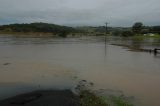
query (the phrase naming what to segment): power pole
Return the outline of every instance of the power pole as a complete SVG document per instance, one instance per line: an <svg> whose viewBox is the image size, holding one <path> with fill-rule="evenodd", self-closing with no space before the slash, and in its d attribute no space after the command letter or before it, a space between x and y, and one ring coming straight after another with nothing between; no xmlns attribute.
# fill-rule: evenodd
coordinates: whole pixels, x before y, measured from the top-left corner
<svg viewBox="0 0 160 106"><path fill-rule="evenodd" d="M108 32L108 23L106 21L105 25L106 23L106 35Z"/></svg>
<svg viewBox="0 0 160 106"><path fill-rule="evenodd" d="M105 56L106 58L107 48L107 39L108 27L108 23L106 21L105 26Z"/></svg>
<svg viewBox="0 0 160 106"><path fill-rule="evenodd" d="M106 46L107 39L108 27L108 23L106 21L105 25L106 23L106 29L105 40L105 44Z"/></svg>

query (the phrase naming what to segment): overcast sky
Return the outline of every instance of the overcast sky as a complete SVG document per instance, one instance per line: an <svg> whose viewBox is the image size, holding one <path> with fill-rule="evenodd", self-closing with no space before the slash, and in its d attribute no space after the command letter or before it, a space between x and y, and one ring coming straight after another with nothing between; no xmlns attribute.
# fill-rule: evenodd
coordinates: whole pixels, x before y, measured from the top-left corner
<svg viewBox="0 0 160 106"><path fill-rule="evenodd" d="M134 23L138 21L142 22L146 25L160 25L160 0L0 0L0 24L21 23L41 22L45 22L58 24L63 25L93 25L95 26L100 25L104 25L105 22L108 22L110 26L130 26Z"/></svg>

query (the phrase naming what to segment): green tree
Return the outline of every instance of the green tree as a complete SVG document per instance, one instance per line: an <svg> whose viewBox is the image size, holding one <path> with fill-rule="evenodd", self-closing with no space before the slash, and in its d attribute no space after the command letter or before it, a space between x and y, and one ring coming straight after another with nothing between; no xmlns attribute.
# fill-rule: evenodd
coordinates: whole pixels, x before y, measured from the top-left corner
<svg viewBox="0 0 160 106"><path fill-rule="evenodd" d="M127 37L129 36L133 36L133 32L131 31L123 31L122 34L122 36Z"/></svg>
<svg viewBox="0 0 160 106"><path fill-rule="evenodd" d="M59 34L60 37L66 38L68 33L68 32L64 30L65 31L61 31Z"/></svg>
<svg viewBox="0 0 160 106"><path fill-rule="evenodd" d="M152 33L156 33L160 34L160 26L154 26L150 28L150 32Z"/></svg>
<svg viewBox="0 0 160 106"><path fill-rule="evenodd" d="M141 22L136 22L132 27L132 31L137 34L141 33L141 31L143 28L143 23Z"/></svg>

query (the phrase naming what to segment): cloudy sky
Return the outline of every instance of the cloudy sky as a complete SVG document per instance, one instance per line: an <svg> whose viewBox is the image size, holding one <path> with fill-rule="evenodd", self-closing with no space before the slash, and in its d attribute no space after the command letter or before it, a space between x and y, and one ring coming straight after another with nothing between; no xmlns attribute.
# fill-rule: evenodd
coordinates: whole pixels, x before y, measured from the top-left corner
<svg viewBox="0 0 160 106"><path fill-rule="evenodd" d="M0 24L21 23L42 22L53 23L63 25L93 25L95 26L100 25L104 25L105 22L107 22L112 26L130 26L134 23L138 21L142 22L146 25L160 25L160 0L0 0Z"/></svg>

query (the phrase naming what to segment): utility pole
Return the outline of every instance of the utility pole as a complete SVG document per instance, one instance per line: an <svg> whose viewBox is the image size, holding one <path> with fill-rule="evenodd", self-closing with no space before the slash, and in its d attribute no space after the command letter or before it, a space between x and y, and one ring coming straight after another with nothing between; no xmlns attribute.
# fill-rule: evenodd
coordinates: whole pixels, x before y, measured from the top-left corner
<svg viewBox="0 0 160 106"><path fill-rule="evenodd" d="M107 39L108 27L108 23L106 21L105 26L105 56L106 58L107 50Z"/></svg>
<svg viewBox="0 0 160 106"><path fill-rule="evenodd" d="M105 25L106 23L106 35L108 32L108 23L106 21Z"/></svg>
<svg viewBox="0 0 160 106"><path fill-rule="evenodd" d="M107 41L107 39L108 27L108 23L106 21L105 26L106 24L106 28L105 41L105 45Z"/></svg>

